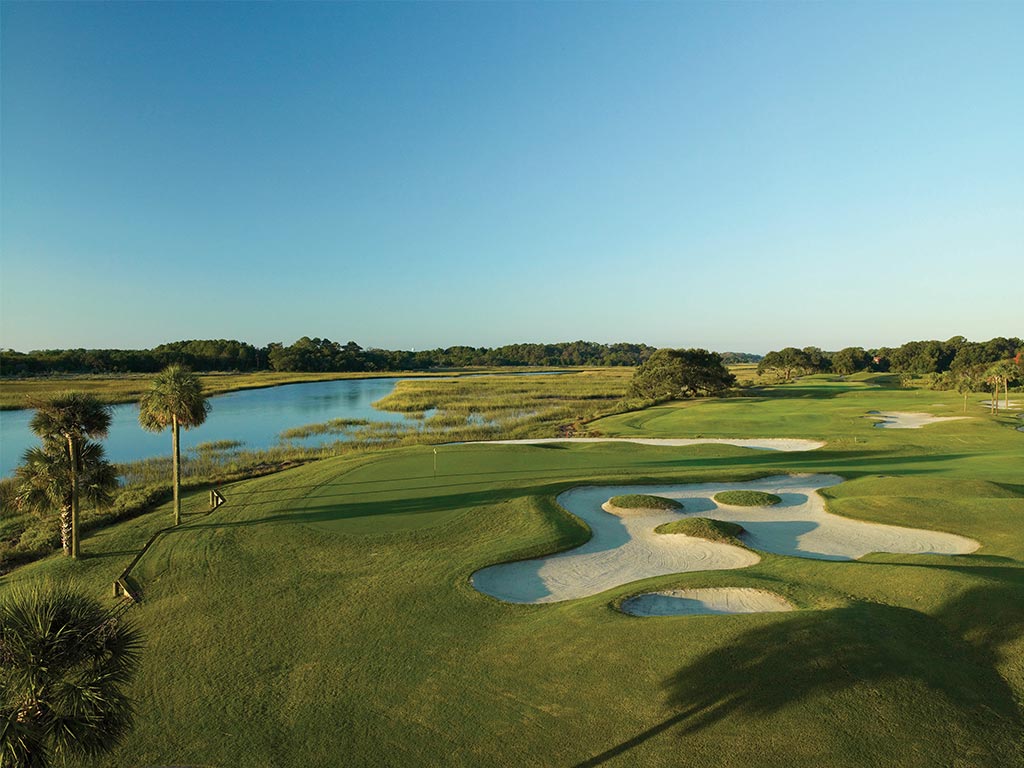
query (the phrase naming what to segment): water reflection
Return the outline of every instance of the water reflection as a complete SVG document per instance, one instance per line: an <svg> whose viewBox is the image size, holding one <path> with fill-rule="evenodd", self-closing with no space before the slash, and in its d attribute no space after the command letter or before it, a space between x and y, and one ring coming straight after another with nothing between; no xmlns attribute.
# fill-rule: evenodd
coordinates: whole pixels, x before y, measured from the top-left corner
<svg viewBox="0 0 1024 768"><path fill-rule="evenodd" d="M393 422L408 421L404 415L374 409L371 404L392 392L399 378L380 378L301 383L235 392L210 398L212 409L206 423L198 428L182 432L182 449L187 450L201 443L224 439L242 441L247 449L262 449L278 444L278 434L284 429L338 418ZM134 404L112 405L112 422L108 438L104 442L108 458L116 463L170 454L169 433L146 433L138 426L138 406ZM39 443L28 427L33 411L0 411L0 475L9 476L20 461L24 450ZM329 434L291 441L303 445L314 445L346 438L342 435Z"/></svg>

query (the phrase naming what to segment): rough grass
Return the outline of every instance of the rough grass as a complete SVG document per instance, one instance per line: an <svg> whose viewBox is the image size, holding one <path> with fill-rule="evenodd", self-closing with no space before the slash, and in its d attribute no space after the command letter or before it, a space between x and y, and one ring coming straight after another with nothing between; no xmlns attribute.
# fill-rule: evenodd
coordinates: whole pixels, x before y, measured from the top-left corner
<svg viewBox="0 0 1024 768"><path fill-rule="evenodd" d="M317 435L334 434L343 434L357 427L370 425L370 421L364 419L336 418L325 422L309 424L283 430L278 434L281 440L301 439Z"/></svg>
<svg viewBox="0 0 1024 768"><path fill-rule="evenodd" d="M682 502L664 497L642 494L615 495L608 500L611 505L622 509L647 509L670 510L681 510L683 506Z"/></svg>
<svg viewBox="0 0 1024 768"><path fill-rule="evenodd" d="M137 576L146 600L132 611L149 638L140 674L131 691L140 713L130 740L90 765L371 766L642 766L859 768L863 766L1021 768L1024 719L1024 435L989 415L912 430L872 430L858 416L870 408L912 410L913 391L796 388L764 396L753 412L743 398L656 410L662 436L777 436L797 423L830 443L818 451L788 454L715 445L674 448L605 443L549 446L438 446L436 477L431 446L384 450L374 456L333 458L223 488L229 503L207 517L205 491L185 495L186 523L145 556ZM533 606L507 605L473 591L468 579L478 567L579 545L589 533L552 501L556 493L578 484L738 481L781 472L835 472L851 479L826 494L829 507L851 517L962 533L983 542L980 552L967 556L873 555L852 563L767 555L748 569L658 577L566 603ZM151 532L170 523L170 504L156 511L88 534L79 564L54 557L17 569L0 584L36 578L65 579L100 597ZM789 613L647 619L624 616L610 606L637 591L719 586L769 588L803 609ZM915 410L943 397L931 391Z"/></svg>
<svg viewBox="0 0 1024 768"><path fill-rule="evenodd" d="M716 502L723 504L735 506L769 506L777 504L781 502L781 498L774 494L759 491L745 490L721 491L713 497Z"/></svg>
<svg viewBox="0 0 1024 768"><path fill-rule="evenodd" d="M744 532L744 528L739 524L700 517L688 517L658 526L655 531L662 534L679 534L719 542L743 546L738 537Z"/></svg>
<svg viewBox="0 0 1024 768"><path fill-rule="evenodd" d="M614 411L627 390L633 369L611 368L569 374L507 377L496 376L466 377L453 381L410 380L399 382L392 393L374 404L379 409L410 414L422 414L428 411L437 411L426 423L428 429L433 425L445 428L461 425L478 428L481 434L514 438L553 434L552 430L572 424L581 426L583 422Z"/></svg>

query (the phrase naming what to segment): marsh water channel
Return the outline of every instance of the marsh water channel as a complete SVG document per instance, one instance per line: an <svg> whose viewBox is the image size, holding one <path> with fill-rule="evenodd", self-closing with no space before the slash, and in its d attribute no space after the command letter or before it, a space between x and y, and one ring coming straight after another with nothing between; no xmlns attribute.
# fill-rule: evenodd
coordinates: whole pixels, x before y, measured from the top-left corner
<svg viewBox="0 0 1024 768"><path fill-rule="evenodd" d="M375 379L350 379L292 384L233 392L208 398L212 408L206 422L198 428L181 431L183 453L199 444L221 440L241 441L246 449L259 450L280 444L279 432L289 428L341 418L383 422L418 423L404 415L376 409L371 404L391 393L401 378L379 378ZM108 437L103 443L108 459L114 462L126 462L170 454L170 432L152 433L143 431L139 425L137 403L111 405L112 422ZM0 411L0 476L10 476L27 448L40 444L28 426L34 412L30 410ZM310 446L346 439L344 435L320 434L287 442Z"/></svg>

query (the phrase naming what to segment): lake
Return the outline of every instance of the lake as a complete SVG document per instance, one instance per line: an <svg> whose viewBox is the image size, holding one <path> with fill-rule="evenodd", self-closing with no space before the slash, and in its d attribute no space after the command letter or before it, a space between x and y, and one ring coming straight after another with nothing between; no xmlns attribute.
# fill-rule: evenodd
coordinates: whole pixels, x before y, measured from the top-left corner
<svg viewBox="0 0 1024 768"><path fill-rule="evenodd" d="M210 397L211 411L205 423L197 428L181 431L182 452L201 443L217 440L235 440L244 442L247 449L266 449L279 443L278 435L283 429L340 418L390 422L410 422L406 415L373 409L372 403L391 393L400 378L377 378L301 383L241 391ZM139 425L137 403L111 406L112 422L108 438L102 441L108 459L113 462L127 462L171 453L170 429L160 433L144 432ZM0 476L10 476L27 448L39 445L39 441L28 427L34 410L0 411ZM317 445L345 438L340 435L318 435L308 438L290 441L301 445Z"/></svg>

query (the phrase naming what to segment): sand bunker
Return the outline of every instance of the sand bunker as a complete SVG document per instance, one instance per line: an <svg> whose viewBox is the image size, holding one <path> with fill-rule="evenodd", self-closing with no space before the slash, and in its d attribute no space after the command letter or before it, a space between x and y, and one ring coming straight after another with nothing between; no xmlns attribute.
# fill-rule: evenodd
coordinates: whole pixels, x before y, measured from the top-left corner
<svg viewBox="0 0 1024 768"><path fill-rule="evenodd" d="M1021 409L1021 402L1010 400L1008 406L1005 400L1001 399L996 401L997 408L1003 410L1017 410ZM981 406L991 409L992 407L992 400L985 400L980 403Z"/></svg>
<svg viewBox="0 0 1024 768"><path fill-rule="evenodd" d="M698 588L693 589L664 591L644 594L629 598L622 603L621 610L626 613L641 617L664 616L731 614L791 611L795 608L782 597L768 591L750 588Z"/></svg>
<svg viewBox="0 0 1024 768"><path fill-rule="evenodd" d="M908 412L890 412L868 411L868 417L878 420L874 427L901 429L917 429L929 424L971 418L964 416L938 417L928 413Z"/></svg>
<svg viewBox="0 0 1024 768"><path fill-rule="evenodd" d="M743 438L739 439L719 438L613 438L598 437L596 438L546 438L475 441L475 443L508 444L518 444L523 445L553 443L579 443L624 442L656 446L687 446L703 444L720 444L753 449L792 452L815 450L824 446L825 442L803 439L775 438Z"/></svg>
<svg viewBox="0 0 1024 768"><path fill-rule="evenodd" d="M841 476L815 474L777 476L743 483L681 484L653 486L590 486L574 488L557 496L560 505L589 524L593 538L576 549L546 557L490 566L474 573L471 581L478 590L505 601L517 603L547 603L584 597L644 578L683 572L742 568L759 562L759 555L742 547L681 535L655 534L657 526L688 516L699 516L738 523L746 530L740 538L748 547L774 553L826 560L853 560L871 552L963 554L976 550L979 543L958 535L857 521L829 514L816 490L840 483ZM601 509L611 496L639 493L670 497L685 504L681 512L654 510L647 514L618 517ZM749 490L767 491L783 498L780 504L770 507L729 507L716 504L711 497L723 490Z"/></svg>

